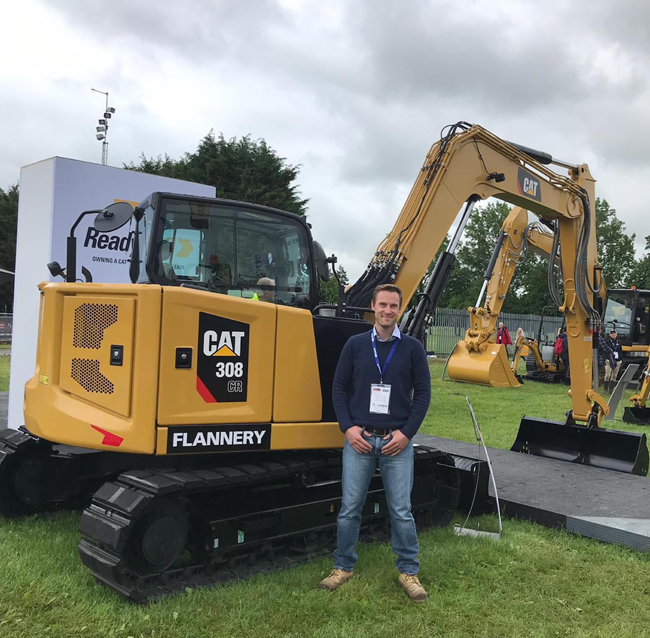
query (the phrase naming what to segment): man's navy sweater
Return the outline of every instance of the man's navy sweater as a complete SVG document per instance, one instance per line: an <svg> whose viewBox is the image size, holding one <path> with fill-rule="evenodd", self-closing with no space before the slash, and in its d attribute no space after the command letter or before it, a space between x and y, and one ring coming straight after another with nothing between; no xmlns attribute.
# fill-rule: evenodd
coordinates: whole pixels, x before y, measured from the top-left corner
<svg viewBox="0 0 650 638"><path fill-rule="evenodd" d="M375 361L370 331L351 337L343 348L334 377L332 391L333 403L342 432L354 425L390 430L399 429L410 439L416 434L428 409L431 396L431 382L427 358L421 343L412 337L402 334L382 381L391 386L390 414L369 414L371 384L380 384L380 375ZM393 345L393 341L383 342L375 340L382 369Z"/></svg>

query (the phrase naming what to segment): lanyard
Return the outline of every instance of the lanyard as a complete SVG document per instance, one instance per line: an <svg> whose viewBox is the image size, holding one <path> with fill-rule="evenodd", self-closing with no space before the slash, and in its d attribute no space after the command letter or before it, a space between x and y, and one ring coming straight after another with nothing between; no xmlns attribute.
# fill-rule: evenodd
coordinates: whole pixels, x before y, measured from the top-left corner
<svg viewBox="0 0 650 638"><path fill-rule="evenodd" d="M375 342L375 336L374 329L371 333L371 339L374 355L375 360L377 368L380 374L380 383L383 384L383 377L396 349L399 339L396 338L386 360L382 369L380 365L378 354Z"/></svg>

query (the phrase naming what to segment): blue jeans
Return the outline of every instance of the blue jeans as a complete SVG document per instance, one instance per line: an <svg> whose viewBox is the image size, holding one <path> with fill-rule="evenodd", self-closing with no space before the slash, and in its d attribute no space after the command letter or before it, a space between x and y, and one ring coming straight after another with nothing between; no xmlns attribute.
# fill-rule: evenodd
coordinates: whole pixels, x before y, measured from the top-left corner
<svg viewBox="0 0 650 638"><path fill-rule="evenodd" d="M399 572L409 574L417 574L420 564L417 558L419 547L415 524L411 509L411 501L410 497L413 484L413 443L409 442L405 448L396 456L383 455L380 450L391 440L376 436L366 435L364 430L363 436L374 448L367 453L358 453L346 440L343 452L342 504L337 520L337 548L334 553L335 560L334 568L352 572L358 557L355 549L359 536L362 509L366 499L370 482L378 463L384 487L391 520L392 549L397 556L396 565Z"/></svg>

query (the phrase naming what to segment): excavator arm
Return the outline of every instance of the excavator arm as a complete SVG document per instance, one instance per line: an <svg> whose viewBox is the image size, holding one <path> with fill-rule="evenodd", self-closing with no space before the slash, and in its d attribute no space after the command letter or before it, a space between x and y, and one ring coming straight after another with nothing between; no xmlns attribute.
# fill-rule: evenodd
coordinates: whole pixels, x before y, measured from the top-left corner
<svg viewBox="0 0 650 638"><path fill-rule="evenodd" d="M490 385L494 387L516 387L520 384L510 365L505 345L495 343L494 337L499 316L517 266L525 260L529 248L548 259L553 246L553 235L539 222L529 223L527 210L520 207L514 207L504 221L490 261L484 276L484 282L475 307L469 307L470 326L464 339L458 343L449 361L448 368L449 377L455 380ZM485 304L480 306L485 293Z"/></svg>
<svg viewBox="0 0 650 638"><path fill-rule="evenodd" d="M555 221L557 231L554 254L558 243L562 246L561 259L564 288L562 298L555 292L560 310L566 315L569 338L569 358L572 371L572 419L585 423L598 423L607 404L592 389L592 350L591 327L599 318L592 304L595 300L597 260L593 219L594 215L595 183L587 165L571 165L507 142L479 126L460 123L452 126L430 150L393 229L380 244L362 277L347 291L346 302L352 306L368 306L375 285L391 282L401 287L406 305L412 297L462 207L465 217L477 201L494 197L531 211L543 219ZM546 166L552 162L569 168L569 176L563 177Z"/></svg>

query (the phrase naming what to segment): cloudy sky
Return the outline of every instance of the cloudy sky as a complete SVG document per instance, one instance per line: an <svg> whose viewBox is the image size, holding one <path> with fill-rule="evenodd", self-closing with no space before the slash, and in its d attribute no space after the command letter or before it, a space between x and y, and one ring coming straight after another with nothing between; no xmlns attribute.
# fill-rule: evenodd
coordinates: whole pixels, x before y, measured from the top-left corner
<svg viewBox="0 0 650 638"><path fill-rule="evenodd" d="M642 188L650 182L650 3L643 0L484 0L186 0L177 3L166 0L4 0L0 33L0 188L18 181L21 166L55 155L99 163L102 144L95 139L95 126L104 109L104 96L91 92L91 87L110 92L110 104L117 109L110 130L109 164L114 166L165 153L177 159L212 129L229 137L263 138L290 163L302 165L299 182L303 196L310 199L309 216L315 236L356 278L395 220L429 148L444 125L461 120L478 123L504 138L547 151L573 163L587 162L598 181L597 194L607 199L642 244L650 229Z"/></svg>

